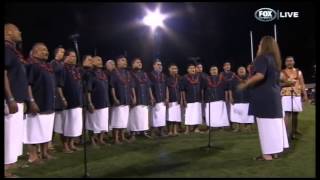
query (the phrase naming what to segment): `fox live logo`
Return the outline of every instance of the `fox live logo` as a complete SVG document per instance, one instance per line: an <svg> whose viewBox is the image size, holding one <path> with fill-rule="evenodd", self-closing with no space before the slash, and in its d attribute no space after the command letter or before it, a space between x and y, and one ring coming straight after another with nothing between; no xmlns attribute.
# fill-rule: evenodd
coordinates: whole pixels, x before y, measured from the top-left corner
<svg viewBox="0 0 320 180"><path fill-rule="evenodd" d="M268 22L272 21L276 19L279 20L281 18L299 18L299 12L289 12L285 11L283 12L278 10L276 11L270 8L261 8L257 10L256 10L254 14L255 18L260 21L263 22Z"/></svg>

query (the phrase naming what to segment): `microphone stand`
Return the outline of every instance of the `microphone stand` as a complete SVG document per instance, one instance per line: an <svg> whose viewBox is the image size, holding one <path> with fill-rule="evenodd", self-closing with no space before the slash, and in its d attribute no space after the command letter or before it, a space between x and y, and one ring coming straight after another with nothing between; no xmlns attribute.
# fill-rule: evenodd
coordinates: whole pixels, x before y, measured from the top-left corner
<svg viewBox="0 0 320 180"><path fill-rule="evenodd" d="M221 148L216 146L214 147L211 143L211 103L209 99L209 128L208 141L208 145L204 147L203 148L208 152L214 149L223 149ZM212 94L212 98L214 97ZM216 88L215 91L216 93Z"/></svg>
<svg viewBox="0 0 320 180"><path fill-rule="evenodd" d="M84 157L83 161L84 165L84 173L83 178L88 178L89 176L89 174L87 170L87 157L86 136L86 117L85 115L86 103L84 103L85 101L86 92L85 83L83 78L81 78L81 82L83 87L83 107L82 111L83 127L83 132L82 132L84 140L83 144L84 148ZM78 66L81 67L80 59L80 55L79 51L77 38L80 36L77 34L75 35L73 35L69 38L71 38L74 44L77 56L78 62Z"/></svg>
<svg viewBox="0 0 320 180"><path fill-rule="evenodd" d="M209 134L208 143L208 147L206 148L210 149L214 147L211 145L211 103L209 100Z"/></svg>

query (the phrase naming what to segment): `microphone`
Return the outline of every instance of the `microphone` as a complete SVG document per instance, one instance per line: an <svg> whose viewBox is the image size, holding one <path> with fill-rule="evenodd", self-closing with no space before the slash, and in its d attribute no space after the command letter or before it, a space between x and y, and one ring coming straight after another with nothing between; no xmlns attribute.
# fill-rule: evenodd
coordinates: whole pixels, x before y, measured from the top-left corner
<svg viewBox="0 0 320 180"><path fill-rule="evenodd" d="M69 39L74 40L80 37L80 34L78 33L76 33L71 35L70 34Z"/></svg>

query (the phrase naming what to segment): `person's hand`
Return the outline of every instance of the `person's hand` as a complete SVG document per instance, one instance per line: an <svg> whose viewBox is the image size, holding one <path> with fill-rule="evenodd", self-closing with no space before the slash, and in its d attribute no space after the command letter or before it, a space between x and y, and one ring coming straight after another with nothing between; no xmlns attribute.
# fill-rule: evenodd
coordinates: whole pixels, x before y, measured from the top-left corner
<svg viewBox="0 0 320 180"><path fill-rule="evenodd" d="M17 104L15 100L12 100L8 102L9 113L12 114L16 113L17 111L18 113L18 108Z"/></svg>
<svg viewBox="0 0 320 180"><path fill-rule="evenodd" d="M297 80L292 79L288 79L288 81L287 81L290 87L291 85L291 87L295 86L295 85L297 81Z"/></svg>
<svg viewBox="0 0 320 180"><path fill-rule="evenodd" d="M133 98L132 101L132 105L135 106L137 102L136 98Z"/></svg>
<svg viewBox="0 0 320 180"><path fill-rule="evenodd" d="M151 106L154 106L155 102L155 99L152 97L150 100Z"/></svg>
<svg viewBox="0 0 320 180"><path fill-rule="evenodd" d="M231 104L234 104L234 100L232 96L229 100L230 105Z"/></svg>
<svg viewBox="0 0 320 180"><path fill-rule="evenodd" d="M27 113L27 104L25 103L23 103L23 113Z"/></svg>
<svg viewBox="0 0 320 180"><path fill-rule="evenodd" d="M115 105L120 105L120 101L118 99L114 99Z"/></svg>
<svg viewBox="0 0 320 180"><path fill-rule="evenodd" d="M93 102L89 102L88 109L89 112L92 113L95 111L95 108L93 104L91 103Z"/></svg>
<svg viewBox="0 0 320 180"><path fill-rule="evenodd" d="M182 101L182 105L185 109L187 106L187 105L186 101Z"/></svg>
<svg viewBox="0 0 320 180"><path fill-rule="evenodd" d="M184 107L184 105L183 100L180 100L180 106L183 107Z"/></svg>
<svg viewBox="0 0 320 180"><path fill-rule="evenodd" d="M62 102L64 110L66 107L67 109L68 104L65 98L62 98Z"/></svg>
<svg viewBox="0 0 320 180"><path fill-rule="evenodd" d="M166 98L165 101L165 105L168 106L169 106L169 99Z"/></svg>
<svg viewBox="0 0 320 180"><path fill-rule="evenodd" d="M38 106L35 101L33 101L29 103L30 109L30 113L32 114L36 114L40 111Z"/></svg>
<svg viewBox="0 0 320 180"><path fill-rule="evenodd" d="M303 101L304 103L308 102L308 98L306 94L303 94Z"/></svg>

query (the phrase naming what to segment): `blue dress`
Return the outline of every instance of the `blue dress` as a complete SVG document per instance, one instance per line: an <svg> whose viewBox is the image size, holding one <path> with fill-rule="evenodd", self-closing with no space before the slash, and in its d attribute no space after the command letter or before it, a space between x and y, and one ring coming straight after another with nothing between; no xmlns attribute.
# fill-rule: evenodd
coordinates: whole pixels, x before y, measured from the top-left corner
<svg viewBox="0 0 320 180"><path fill-rule="evenodd" d="M261 73L264 75L264 79L256 84L250 91L251 96L250 101L251 105L248 107L252 109L248 111L258 118L283 118L281 101L280 86L280 72L281 71L277 70L274 57L269 54L267 55L263 55L256 58L254 64L254 73Z"/></svg>

